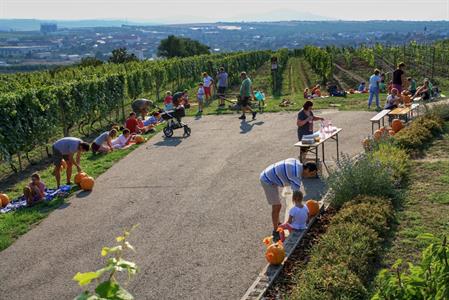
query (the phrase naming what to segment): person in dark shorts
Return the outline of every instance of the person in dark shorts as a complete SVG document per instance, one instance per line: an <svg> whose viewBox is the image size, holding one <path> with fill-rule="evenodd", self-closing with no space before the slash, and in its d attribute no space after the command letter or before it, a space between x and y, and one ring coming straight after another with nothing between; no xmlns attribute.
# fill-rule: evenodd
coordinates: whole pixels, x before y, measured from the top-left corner
<svg viewBox="0 0 449 300"><path fill-rule="evenodd" d="M77 172L81 172L80 161L81 153L89 151L90 147L88 143L85 142L78 138L72 137L65 137L58 140L54 143L52 147L53 153L53 162L55 166L54 171L55 178L56 178L57 185L58 189L60 185L61 168L61 164L63 159L66 161L67 165L66 173L67 177L67 184L70 185L71 183L72 167L74 164L77 168ZM76 159L72 158L75 153L77 154Z"/></svg>
<svg viewBox="0 0 449 300"><path fill-rule="evenodd" d="M399 94L401 94L403 90L404 87L403 87L406 83L405 76L404 67L405 69L405 65L404 63L400 63L399 62L398 67L393 73L392 88L396 88L397 89Z"/></svg>
<svg viewBox="0 0 449 300"><path fill-rule="evenodd" d="M228 86L228 75L225 71L223 67L220 67L220 68L217 74L217 85L218 89L217 92L219 99L219 105L220 107L225 106L225 103L224 102L226 90Z"/></svg>
<svg viewBox="0 0 449 300"><path fill-rule="evenodd" d="M138 115L142 116L142 118L146 118L145 117L148 113L150 109L154 108L154 104L153 101L145 99L137 99L133 101L131 105L133 112L135 112L137 116Z"/></svg>
<svg viewBox="0 0 449 300"><path fill-rule="evenodd" d="M252 114L253 121L256 117L257 112L252 110L250 106L250 102L253 97L254 97L254 93L251 80L250 79L247 75L246 72L241 72L240 76L242 80L241 86L240 88L239 99L238 103L240 106L242 111L242 115L238 118L245 121L246 117L245 112L249 110Z"/></svg>

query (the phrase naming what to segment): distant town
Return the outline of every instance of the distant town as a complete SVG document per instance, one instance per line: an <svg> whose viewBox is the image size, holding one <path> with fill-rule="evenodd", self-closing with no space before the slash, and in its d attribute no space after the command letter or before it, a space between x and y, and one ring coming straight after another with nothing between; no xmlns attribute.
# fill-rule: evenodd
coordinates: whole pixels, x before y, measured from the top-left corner
<svg viewBox="0 0 449 300"><path fill-rule="evenodd" d="M413 40L422 43L431 42L435 40L449 38L449 22L442 21L432 22L384 21L357 22L343 21L282 21L284 22L224 23L144 26L138 25L123 25L112 27L91 27L69 28L60 27L57 22L41 22L40 29L23 31L10 29L0 29L0 69L5 72L24 71L60 65L74 64L86 57L95 57L101 60L107 59L113 49L124 47L140 59L156 59L158 43L169 35L174 35L192 38L209 46L211 51L216 53L242 50L296 48L308 45L324 46L331 45L344 46L371 45L377 43L390 44L402 44Z"/></svg>

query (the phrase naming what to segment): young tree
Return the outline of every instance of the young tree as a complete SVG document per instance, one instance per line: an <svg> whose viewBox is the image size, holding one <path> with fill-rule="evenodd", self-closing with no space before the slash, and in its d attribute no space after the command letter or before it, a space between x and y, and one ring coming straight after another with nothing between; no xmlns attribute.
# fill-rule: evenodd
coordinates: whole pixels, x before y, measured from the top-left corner
<svg viewBox="0 0 449 300"><path fill-rule="evenodd" d="M210 54L209 47L195 40L189 39L190 38L177 37L173 35L169 35L166 39L161 40L160 44L158 47L158 55L162 57L170 58L175 57L185 57L203 54Z"/></svg>
<svg viewBox="0 0 449 300"><path fill-rule="evenodd" d="M138 59L133 53L129 54L126 49L127 48L119 48L112 51L112 55L109 57L108 61L111 63L115 63L117 64L124 63L132 61L138 61Z"/></svg>

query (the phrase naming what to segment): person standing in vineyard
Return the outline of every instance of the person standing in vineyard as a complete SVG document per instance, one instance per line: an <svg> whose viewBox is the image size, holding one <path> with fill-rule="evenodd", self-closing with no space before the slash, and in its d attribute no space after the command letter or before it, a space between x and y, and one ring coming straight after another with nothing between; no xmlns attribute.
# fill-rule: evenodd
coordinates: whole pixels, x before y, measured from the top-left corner
<svg viewBox="0 0 449 300"><path fill-rule="evenodd" d="M78 138L72 137L65 137L58 140L54 143L52 147L53 153L53 162L55 166L54 173L57 184L58 189L60 185L61 169L61 164L63 159L66 161L67 165L66 173L67 177L66 185L71 185L72 167L74 164L77 168L77 172L81 172L80 160L82 152L87 152L90 148L89 144L85 142ZM76 159L72 158L76 152Z"/></svg>
<svg viewBox="0 0 449 300"><path fill-rule="evenodd" d="M406 65L402 62L398 64L398 68L393 72L393 82L392 80L393 85L392 87L397 89L399 94L402 93L404 86L406 83L406 79L404 70L405 66Z"/></svg>
<svg viewBox="0 0 449 300"><path fill-rule="evenodd" d="M379 97L380 87L380 83L381 79L379 75L380 71L378 69L374 69L374 74L370 77L369 82L369 92L368 109L370 109L372 102L373 98L376 97L376 105L377 109L380 109Z"/></svg>
<svg viewBox="0 0 449 300"><path fill-rule="evenodd" d="M256 117L257 112L253 111L251 107L250 106L250 102L253 97L254 99L254 93L252 85L252 83L246 72L241 72L240 76L241 76L242 81L240 89L239 99L238 103L240 106L242 111L242 115L238 118L245 121L246 117L245 112L249 110L252 114L253 121Z"/></svg>
<svg viewBox="0 0 449 300"><path fill-rule="evenodd" d="M214 81L212 77L210 76L205 72L203 72L203 85L205 93L205 100L208 101L211 97L212 92L211 90L214 83Z"/></svg>
<svg viewBox="0 0 449 300"><path fill-rule="evenodd" d="M217 74L217 85L218 89L217 93L219 98L219 107L221 107L225 106L224 100L225 98L225 93L228 86L228 75L225 71L223 67L220 67L220 68Z"/></svg>

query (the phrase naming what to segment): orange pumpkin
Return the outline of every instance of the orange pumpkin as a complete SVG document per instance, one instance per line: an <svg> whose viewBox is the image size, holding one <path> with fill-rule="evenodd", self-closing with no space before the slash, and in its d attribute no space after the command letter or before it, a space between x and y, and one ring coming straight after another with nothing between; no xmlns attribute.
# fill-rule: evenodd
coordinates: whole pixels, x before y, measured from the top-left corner
<svg viewBox="0 0 449 300"><path fill-rule="evenodd" d="M75 177L74 182L75 180L75 184L80 185L80 183L83 178L89 176L86 173L82 172L81 172L75 175Z"/></svg>
<svg viewBox="0 0 449 300"><path fill-rule="evenodd" d="M408 95L402 95L401 97L403 102L405 106L410 106L412 101L411 102L411 97Z"/></svg>
<svg viewBox="0 0 449 300"><path fill-rule="evenodd" d="M395 135L395 131L391 130L388 131L390 132L388 132L390 136L394 136Z"/></svg>
<svg viewBox="0 0 449 300"><path fill-rule="evenodd" d="M136 135L138 136L135 136L135 142L138 144L144 143L145 141L144 137L140 135Z"/></svg>
<svg viewBox="0 0 449 300"><path fill-rule="evenodd" d="M371 140L369 138L365 138L362 142L363 147L365 150L369 150L371 146Z"/></svg>
<svg viewBox="0 0 449 300"><path fill-rule="evenodd" d="M320 209L320 207L318 201L312 200L308 200L306 203L306 205L308 209L310 218L313 217L319 213Z"/></svg>
<svg viewBox="0 0 449 300"><path fill-rule="evenodd" d="M392 130L396 133L400 131L403 127L403 126L402 122L398 119L394 119L391 124L392 128Z"/></svg>
<svg viewBox="0 0 449 300"><path fill-rule="evenodd" d="M376 130L374 133L374 140L378 141L379 140L381 139L383 134L381 130L379 129L380 130Z"/></svg>
<svg viewBox="0 0 449 300"><path fill-rule="evenodd" d="M387 128L386 127L382 127L378 130L380 130L383 135L387 130Z"/></svg>
<svg viewBox="0 0 449 300"><path fill-rule="evenodd" d="M5 194L0 194L0 206L3 207L7 206L10 202L10 201L9 197Z"/></svg>
<svg viewBox="0 0 449 300"><path fill-rule="evenodd" d="M86 176L81 180L80 185L81 189L85 191L91 191L93 189L95 181L93 180L95 179L89 176Z"/></svg>
<svg viewBox="0 0 449 300"><path fill-rule="evenodd" d="M270 264L275 265L279 265L284 261L285 255L285 250L282 244L282 242L278 241L278 242L271 245L267 248L265 255L266 259Z"/></svg>

